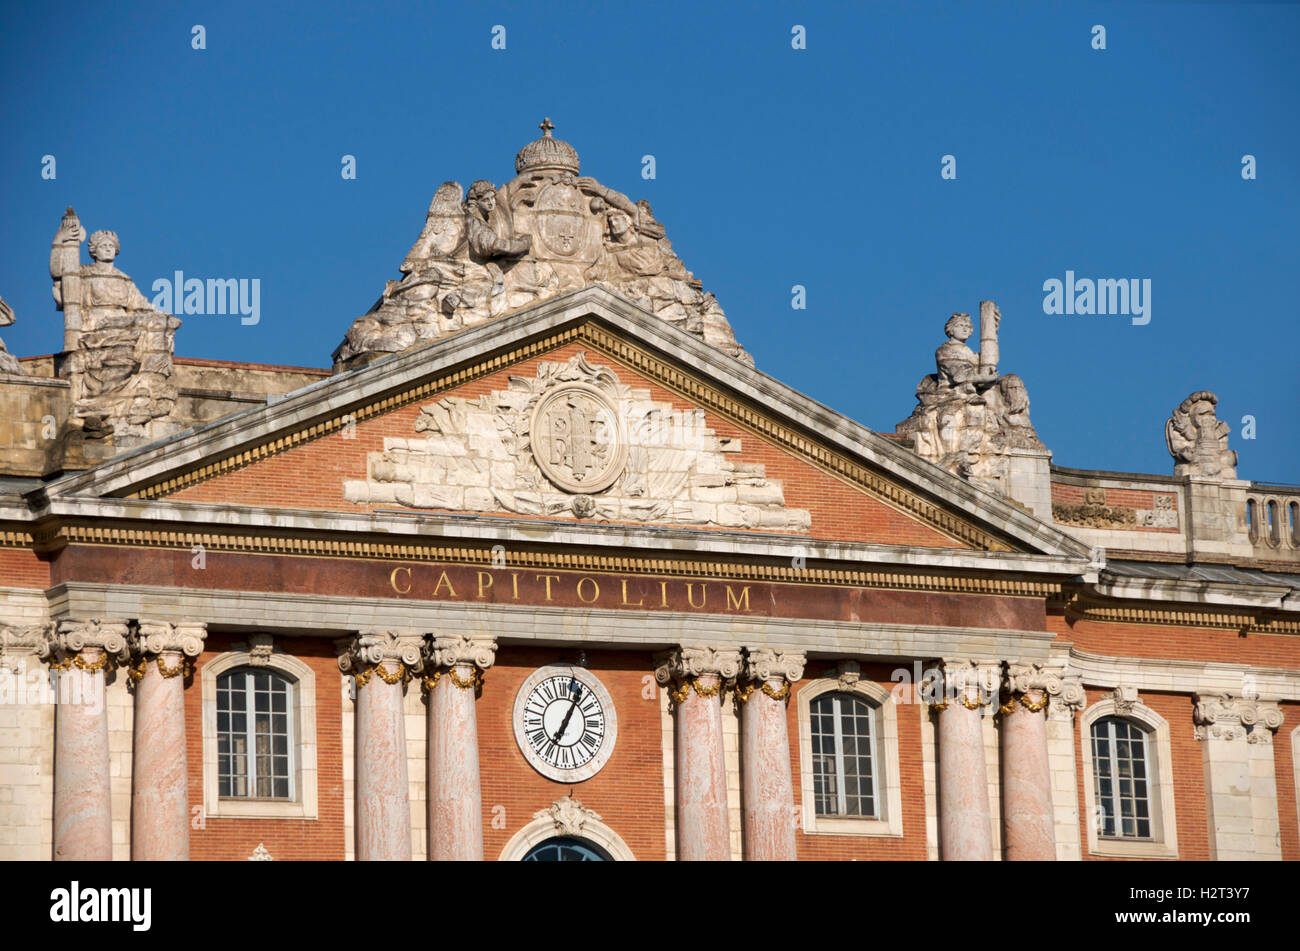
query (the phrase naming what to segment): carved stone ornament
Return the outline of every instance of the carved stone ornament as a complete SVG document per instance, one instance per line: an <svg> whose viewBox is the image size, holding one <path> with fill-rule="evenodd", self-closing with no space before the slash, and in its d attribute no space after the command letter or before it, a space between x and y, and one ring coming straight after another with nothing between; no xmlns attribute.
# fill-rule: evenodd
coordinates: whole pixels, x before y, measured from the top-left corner
<svg viewBox="0 0 1300 951"><path fill-rule="evenodd" d="M436 190L420 235L401 265L402 280L388 282L378 302L353 323L335 354L336 366L346 366L359 358L402 351L483 323L532 304L584 286L602 285L725 353L752 366L752 357L739 346L720 306L677 257L646 200L637 202L589 177L579 177L580 159L571 145L553 137L550 120L541 123L542 137L527 145L516 155L516 178L498 188L485 179L473 183L463 201L461 184L446 181Z"/></svg>
<svg viewBox="0 0 1300 951"><path fill-rule="evenodd" d="M1007 495L1009 486L1009 450L1045 450L1029 419L1029 400L1024 382L1016 374L998 375L998 327L1002 316L993 301L983 301L980 310L981 349L978 354L964 344L974 331L969 313L955 313L944 326L948 339L936 352L937 372L922 378L916 390L917 404L909 418L896 425L896 433L922 457L984 488Z"/></svg>
<svg viewBox="0 0 1300 951"><path fill-rule="evenodd" d="M581 383L571 383L553 389L538 400L532 415L530 430L532 453L539 467L552 483L563 490L574 493L593 493L608 488L623 474L628 448L621 417L613 402L595 386Z"/></svg>
<svg viewBox="0 0 1300 951"><path fill-rule="evenodd" d="M18 672L24 668L27 658L41 653L48 641L52 626L47 623L17 626L0 623L0 671Z"/></svg>
<svg viewBox="0 0 1300 951"><path fill-rule="evenodd" d="M1229 740L1244 739L1253 744L1271 744L1274 732L1283 724L1284 715L1278 703L1239 698L1226 694L1194 694L1194 710L1195 736L1199 741L1209 738Z"/></svg>
<svg viewBox="0 0 1300 951"><path fill-rule="evenodd" d="M812 525L809 511L786 507L782 484L767 478L763 464L739 462L705 421L705 412L652 399L650 391L623 384L610 367L591 363L584 351L564 361L540 361L533 376L509 376L508 388L475 398L448 397L422 407L411 438L384 436L384 451L368 454L366 479L344 481L344 497L353 502L472 512L498 511L533 516L804 532Z"/></svg>
<svg viewBox="0 0 1300 951"><path fill-rule="evenodd" d="M274 650L274 636L264 633L255 633L248 636L248 662L250 666L257 667L269 666Z"/></svg>
<svg viewBox="0 0 1300 951"><path fill-rule="evenodd" d="M270 852L266 849L264 843L260 843L249 857L248 861L273 861L273 857Z"/></svg>
<svg viewBox="0 0 1300 951"><path fill-rule="evenodd" d="M0 374L26 375L24 369L17 359L8 352L2 339L0 342ZM0 297L0 326L8 326L15 322L14 310Z"/></svg>
<svg viewBox="0 0 1300 951"><path fill-rule="evenodd" d="M600 822L601 815L583 806L581 802L568 795L555 801L548 807L534 813L533 819L549 819L554 823L555 835L580 837L588 821Z"/></svg>
<svg viewBox="0 0 1300 951"><path fill-rule="evenodd" d="M131 652L135 656L154 656L167 652L174 652L190 658L198 657L202 652L207 631L204 623L174 623L140 619L129 639Z"/></svg>
<svg viewBox="0 0 1300 951"><path fill-rule="evenodd" d="M337 662L342 673L360 676L381 664L390 669L404 668L412 673L419 673L423 668L423 637L417 633L407 631L383 632L363 632L351 638L340 639L337 644L341 652Z"/></svg>
<svg viewBox="0 0 1300 951"><path fill-rule="evenodd" d="M1198 391L1185 398L1168 420L1165 427L1166 445L1175 462L1174 474L1210 477L1228 480L1236 478L1237 452L1228 449L1228 439L1231 429L1228 423L1218 420L1216 414L1217 396L1209 391Z"/></svg>
<svg viewBox="0 0 1300 951"><path fill-rule="evenodd" d="M837 666L826 673L827 678L837 680L841 690L851 690L856 683L861 679L861 667L856 661L841 661Z"/></svg>
<svg viewBox="0 0 1300 951"><path fill-rule="evenodd" d="M427 654L428 665L438 668L452 668L458 666L473 666L483 671L487 670L493 665L497 643L495 639L488 637L476 637L465 635L438 635L433 638Z"/></svg>
<svg viewBox="0 0 1300 951"><path fill-rule="evenodd" d="M807 654L796 651L780 651L769 649L755 649L746 652L743 674L745 679L757 682L767 682L777 680L782 680L793 684L802 679Z"/></svg>
<svg viewBox="0 0 1300 951"><path fill-rule="evenodd" d="M709 647L682 647L656 656L657 665L655 671L656 681L662 686L706 675L715 675L723 682L733 681L740 675L742 660L740 652L736 650L720 650Z"/></svg>
<svg viewBox="0 0 1300 951"><path fill-rule="evenodd" d="M129 658L128 643L129 628L125 621L104 621L100 619L60 620L56 629L49 633L44 644L38 647L38 655L55 663L61 663L78 657L87 650L102 654L112 661L124 662Z"/></svg>
<svg viewBox="0 0 1300 951"><path fill-rule="evenodd" d="M1138 692L1136 686L1126 685L1121 685L1113 688L1112 697L1115 712L1119 714L1130 714L1138 700Z"/></svg>

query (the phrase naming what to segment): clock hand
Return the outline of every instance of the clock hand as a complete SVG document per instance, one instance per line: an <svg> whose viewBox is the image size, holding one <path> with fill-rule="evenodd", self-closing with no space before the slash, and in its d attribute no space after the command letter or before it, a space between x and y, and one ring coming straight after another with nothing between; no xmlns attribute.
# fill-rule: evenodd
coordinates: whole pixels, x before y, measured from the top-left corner
<svg viewBox="0 0 1300 951"><path fill-rule="evenodd" d="M554 740L558 745L563 735L572 716L574 710L581 695L581 690L580 686L574 694L570 707L566 713L556 734Z"/></svg>

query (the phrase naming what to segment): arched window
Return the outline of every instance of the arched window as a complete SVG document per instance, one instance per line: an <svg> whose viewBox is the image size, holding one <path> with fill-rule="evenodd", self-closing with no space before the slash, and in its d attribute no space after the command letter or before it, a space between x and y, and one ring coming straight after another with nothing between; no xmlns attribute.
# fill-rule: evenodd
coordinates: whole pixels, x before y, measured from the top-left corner
<svg viewBox="0 0 1300 951"><path fill-rule="evenodd" d="M1294 502L1290 502L1287 507L1289 518L1290 539L1292 546L1300 548L1300 503Z"/></svg>
<svg viewBox="0 0 1300 951"><path fill-rule="evenodd" d="M1095 803L1097 811L1097 834L1100 838L1149 840L1153 838L1151 787L1154 776L1150 760L1150 744L1145 730L1135 721L1113 716L1097 720L1091 727Z"/></svg>
<svg viewBox="0 0 1300 951"><path fill-rule="evenodd" d="M1259 538L1258 509L1258 505L1255 499L1247 499L1247 521L1249 538L1252 544L1257 542Z"/></svg>
<svg viewBox="0 0 1300 951"><path fill-rule="evenodd" d="M579 838L562 836L550 838L534 846L525 855L521 861L612 861L611 856L593 842Z"/></svg>
<svg viewBox="0 0 1300 951"><path fill-rule="evenodd" d="M1278 545L1281 539L1281 527L1278 510L1277 502L1274 500L1269 500L1266 507L1267 515L1267 519L1268 537L1271 544Z"/></svg>
<svg viewBox="0 0 1300 951"><path fill-rule="evenodd" d="M243 667L218 676L216 714L218 795L223 798L278 800L294 800L293 682L273 670Z"/></svg>
<svg viewBox="0 0 1300 951"><path fill-rule="evenodd" d="M814 787L815 811L817 816L878 818L878 795L876 785L876 733L873 708L864 700L849 693L835 692L816 697L810 704L811 749Z"/></svg>

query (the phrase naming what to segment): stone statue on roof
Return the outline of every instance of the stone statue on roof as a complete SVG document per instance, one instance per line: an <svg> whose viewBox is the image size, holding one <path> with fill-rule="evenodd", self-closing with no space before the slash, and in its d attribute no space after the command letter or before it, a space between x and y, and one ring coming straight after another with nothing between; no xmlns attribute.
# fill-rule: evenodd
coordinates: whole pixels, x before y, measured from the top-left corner
<svg viewBox="0 0 1300 951"><path fill-rule="evenodd" d="M725 353L752 365L752 358L738 345L720 306L678 259L646 200L638 202L580 173L577 150L552 135L553 125L548 118L541 123L542 137L523 147L515 158L516 177L498 188L485 180L476 181L463 201L460 184L446 181L435 193L422 232L401 266L402 280L389 282L378 302L352 324L334 356L340 369L380 355L402 351L491 320L535 302L586 286L603 285Z"/></svg>

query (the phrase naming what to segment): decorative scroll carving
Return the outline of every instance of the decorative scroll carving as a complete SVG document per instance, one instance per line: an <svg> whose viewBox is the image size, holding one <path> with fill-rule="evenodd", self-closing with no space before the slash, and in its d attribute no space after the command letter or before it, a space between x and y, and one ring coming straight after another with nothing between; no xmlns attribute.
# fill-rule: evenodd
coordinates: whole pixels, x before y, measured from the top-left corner
<svg viewBox="0 0 1300 951"><path fill-rule="evenodd" d="M692 689L703 699L719 697L725 689L729 689L741 672L742 656L738 650L720 650L709 647L681 647L656 655L655 677L658 684L668 689L671 698L675 704L683 704ZM702 678L708 678L707 684Z"/></svg>
<svg viewBox="0 0 1300 951"><path fill-rule="evenodd" d="M589 821L597 822L601 821L601 815L583 806L581 802L568 795L555 801L548 807L534 813L533 819L549 819L554 823L555 835L581 837L584 828Z"/></svg>
<svg viewBox="0 0 1300 951"><path fill-rule="evenodd" d="M1126 685L1120 685L1112 689L1112 700L1116 714L1125 715L1131 713L1138 700L1138 692L1136 686Z"/></svg>
<svg viewBox="0 0 1300 951"><path fill-rule="evenodd" d="M202 652L207 631L205 623L174 623L140 619L129 638L131 652L135 655L156 655L166 652L176 652L190 658L198 657Z"/></svg>
<svg viewBox="0 0 1300 951"><path fill-rule="evenodd" d="M827 672L826 677L837 680L841 690L851 690L856 683L861 679L861 667L856 661L841 661L836 667Z"/></svg>
<svg viewBox="0 0 1300 951"><path fill-rule="evenodd" d="M334 357L338 365L368 354L398 352L485 322L531 304L583 286L602 285L734 357L752 365L752 358L739 346L719 304L683 266L646 201L636 202L588 177L579 177L579 156L570 145L552 137L550 120L542 123L543 137L523 147L516 157L517 178L499 188L484 180L474 182L464 202L460 184L446 181L436 191L421 234L401 265L402 280L389 282L377 304L352 324Z"/></svg>
<svg viewBox="0 0 1300 951"><path fill-rule="evenodd" d="M357 687L365 686L373 674L378 674L386 683L393 684L423 670L423 636L410 632L386 632L362 632L352 638L341 639L335 643L341 652L337 663L343 675L354 675Z"/></svg>
<svg viewBox="0 0 1300 951"><path fill-rule="evenodd" d="M1166 445L1175 462L1174 474L1211 477L1228 480L1236 478L1237 452L1228 449L1228 438L1232 428L1216 416L1217 395L1209 391L1198 391L1185 398L1168 420L1165 427Z"/></svg>
<svg viewBox="0 0 1300 951"><path fill-rule="evenodd" d="M118 445L174 434L181 426L167 419L177 399L177 390L171 381L174 335L181 322L172 315L156 310L127 275L113 265L121 245L115 232L102 230L91 235L87 246L93 263L81 265L80 246L86 233L72 208L68 208L52 243L50 269L56 306L65 313L66 374L71 385L73 403L72 418L88 438L102 438L111 434Z"/></svg>
<svg viewBox="0 0 1300 951"><path fill-rule="evenodd" d="M125 662L129 656L128 641L129 629L126 622L87 619L83 620L61 620L54 631L48 633L45 643L38 647L38 654L57 668L66 668L71 665L84 669L100 669L109 664ZM87 651L93 655L89 661L83 656Z"/></svg>
<svg viewBox="0 0 1300 951"><path fill-rule="evenodd" d="M743 673L745 679L760 682L782 680L788 683L796 683L802 678L806 659L806 653L795 651L781 651L769 649L754 649L746 651Z"/></svg>
<svg viewBox="0 0 1300 951"><path fill-rule="evenodd" d="M465 635L438 635L433 638L427 653L427 666L439 668L452 668L458 666L473 666L484 672L493 665L497 646L496 639L489 637L476 637Z"/></svg>
<svg viewBox="0 0 1300 951"><path fill-rule="evenodd" d="M1199 740L1210 738L1229 740L1244 739L1253 744L1271 744L1274 732L1282 726L1284 715L1278 703L1239 698L1225 694L1197 694L1193 695L1194 709L1195 737Z"/></svg>
<svg viewBox="0 0 1300 951"><path fill-rule="evenodd" d="M0 671L19 672L25 668L26 660L33 655L41 656L49 637L52 627L49 623L17 626L0 623Z"/></svg>
<svg viewBox="0 0 1300 951"><path fill-rule="evenodd" d="M1057 524L1113 530L1130 530L1142 527L1165 528L1177 528L1179 523L1174 497L1170 495L1158 495L1154 497L1151 510L1133 507L1107 504L1105 488L1087 488L1084 503L1056 503L1052 505L1053 519Z"/></svg>
<svg viewBox="0 0 1300 951"><path fill-rule="evenodd" d="M473 399L449 397L424 407L413 428L424 438L384 437L384 451L369 454L367 480L344 482L344 496L351 501L464 511L500 511L551 517L570 515L604 521L642 522L803 531L812 523L808 510L786 508L781 484L766 478L764 466L734 460L697 410L677 411L669 404L651 399L649 391L625 386L608 367L590 364L582 352L563 363L542 360L534 377L509 377L509 388Z"/></svg>
<svg viewBox="0 0 1300 951"><path fill-rule="evenodd" d="M1001 665L984 661L945 658L934 669L934 673L927 677L922 687L922 696L936 708L941 710L951 703L957 703L969 709L978 709L985 706L996 707L1002 680ZM939 697L932 696L937 692Z"/></svg>
<svg viewBox="0 0 1300 951"><path fill-rule="evenodd" d="M273 636L265 633L255 633L248 636L248 662L250 666L260 667L269 665L275 649Z"/></svg>
<svg viewBox="0 0 1300 951"><path fill-rule="evenodd" d="M0 342L0 374L26 375L25 371L20 362L8 352L2 339ZM15 321L14 310L0 297L0 327L12 325Z"/></svg>
<svg viewBox="0 0 1300 951"><path fill-rule="evenodd" d="M944 327L949 339L935 351L937 372L923 378L915 391L918 402L910 417L897 425L895 430L919 455L976 484L1004 495L1008 494L1009 463L1008 450L1045 450L1029 420L1029 400L1023 380L1014 374L997 376L997 330L1001 317L994 301L981 302L981 352L977 354L964 344L974 331L969 314L955 312Z"/></svg>

